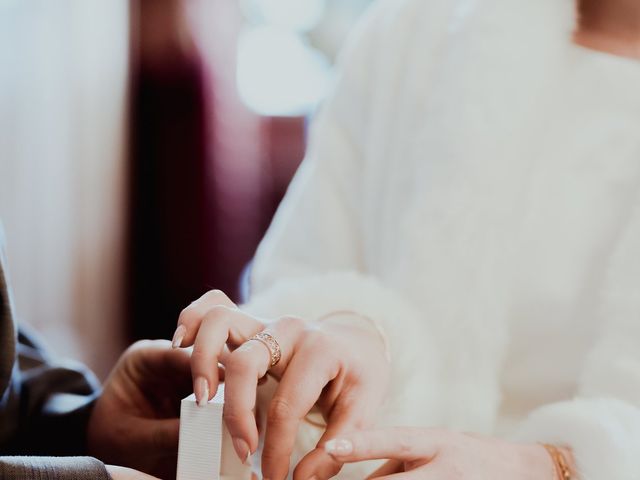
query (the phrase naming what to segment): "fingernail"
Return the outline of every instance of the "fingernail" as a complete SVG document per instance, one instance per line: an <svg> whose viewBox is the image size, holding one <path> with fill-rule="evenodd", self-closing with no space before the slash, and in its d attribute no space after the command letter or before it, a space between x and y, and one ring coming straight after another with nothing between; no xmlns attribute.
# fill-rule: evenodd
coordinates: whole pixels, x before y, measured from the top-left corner
<svg viewBox="0 0 640 480"><path fill-rule="evenodd" d="M334 439L325 443L325 452L329 454L338 456L343 455L350 455L353 451L353 445L351 441L344 439Z"/></svg>
<svg viewBox="0 0 640 480"><path fill-rule="evenodd" d="M235 449L238 456L241 461L246 464L249 458L250 454L250 450L248 445L243 439L239 438L233 438L233 444Z"/></svg>
<svg viewBox="0 0 640 480"><path fill-rule="evenodd" d="M208 381L203 377L198 377L195 382L194 388L196 397L197 404L201 407L207 404L209 399L209 388Z"/></svg>
<svg viewBox="0 0 640 480"><path fill-rule="evenodd" d="M172 340L172 348L176 349L181 347L182 343L183 340L186 334L186 329L183 325L179 325L176 329Z"/></svg>

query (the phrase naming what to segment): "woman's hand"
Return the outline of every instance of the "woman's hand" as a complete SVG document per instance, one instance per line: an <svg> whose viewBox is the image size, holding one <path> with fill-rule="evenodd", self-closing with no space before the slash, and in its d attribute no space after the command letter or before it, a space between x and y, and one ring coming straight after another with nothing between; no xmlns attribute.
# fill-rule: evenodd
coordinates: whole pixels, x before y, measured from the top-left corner
<svg viewBox="0 0 640 480"><path fill-rule="evenodd" d="M264 479L281 480L286 478L299 424L316 404L327 421L327 429L317 448L302 460L294 473L294 478L308 479L315 475L319 478L329 478L339 471L341 464L325 453L322 447L325 439L335 437L341 433L370 426L386 393L390 369L380 334L363 318L330 317L312 324L295 317L284 317L268 323L243 312L220 291L211 291L185 309L180 315L173 346L194 346L191 363L194 388L198 402L213 398L219 382L218 362L225 366L225 403L224 418L239 457L244 460L258 448L258 433L254 413L257 383L268 372L280 381L268 411L262 462L262 474ZM264 330L273 336L280 345L282 355L279 363L270 369L271 358L267 347L257 341L248 341L253 335Z"/></svg>
<svg viewBox="0 0 640 480"><path fill-rule="evenodd" d="M123 465L167 479L175 477L177 458L180 401L191 391L189 354L185 351L174 351L168 341L142 341L131 346L122 356L105 383L102 395L98 399L91 414L87 432L88 453L112 464ZM148 478L137 472L119 469L117 478Z"/></svg>
<svg viewBox="0 0 640 480"><path fill-rule="evenodd" d="M542 445L516 444L493 438L433 429L405 428L392 428L357 432L325 442L325 450L337 460L344 463L378 459L392 459L369 478L380 478L433 480L475 479L480 480L510 479L515 480L556 480L558 476L553 461Z"/></svg>

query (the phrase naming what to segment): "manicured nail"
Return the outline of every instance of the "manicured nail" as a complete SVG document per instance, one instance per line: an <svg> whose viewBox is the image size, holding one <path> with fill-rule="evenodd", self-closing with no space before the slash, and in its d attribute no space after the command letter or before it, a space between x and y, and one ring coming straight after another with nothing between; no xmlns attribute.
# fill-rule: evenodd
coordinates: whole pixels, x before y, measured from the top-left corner
<svg viewBox="0 0 640 480"><path fill-rule="evenodd" d="M348 455L353 452L353 445L350 440L342 439L334 439L325 443L325 452L335 456Z"/></svg>
<svg viewBox="0 0 640 480"><path fill-rule="evenodd" d="M197 404L201 407L207 404L209 399L209 388L208 381L203 377L198 377L195 382L194 388L196 397Z"/></svg>
<svg viewBox="0 0 640 480"><path fill-rule="evenodd" d="M250 450L248 445L243 439L239 438L233 438L233 444L235 449L238 456L241 461L246 464L250 455Z"/></svg>
<svg viewBox="0 0 640 480"><path fill-rule="evenodd" d="M172 340L172 348L176 349L181 347L182 343L183 340L186 334L186 329L183 325L179 325L176 329Z"/></svg>

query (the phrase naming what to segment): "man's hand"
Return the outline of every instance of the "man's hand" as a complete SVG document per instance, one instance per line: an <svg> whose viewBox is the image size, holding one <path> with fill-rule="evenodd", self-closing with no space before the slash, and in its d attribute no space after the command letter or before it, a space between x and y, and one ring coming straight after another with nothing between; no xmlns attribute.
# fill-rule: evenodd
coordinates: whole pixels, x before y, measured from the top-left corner
<svg viewBox="0 0 640 480"><path fill-rule="evenodd" d="M142 341L131 346L122 356L107 380L104 389L93 410L88 427L88 453L107 463L127 466L166 479L175 477L178 442L180 400L191 392L190 353L183 350L172 350L169 341Z"/></svg>

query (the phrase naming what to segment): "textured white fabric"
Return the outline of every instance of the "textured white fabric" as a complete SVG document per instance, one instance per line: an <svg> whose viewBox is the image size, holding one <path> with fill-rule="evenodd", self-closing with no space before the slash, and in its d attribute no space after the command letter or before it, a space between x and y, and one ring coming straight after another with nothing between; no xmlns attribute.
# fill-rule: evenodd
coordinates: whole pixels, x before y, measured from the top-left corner
<svg viewBox="0 0 640 480"><path fill-rule="evenodd" d="M308 155L257 254L248 309L270 319L287 313L313 318L334 310L357 310L383 324L389 338L395 384L380 423L438 426L517 437L526 441L552 440L575 447L583 478L590 480L637 480L640 447L640 389L640 91L640 64L577 47L570 41L576 20L573 0L390 0L379 2L369 13L341 58L342 73L333 94L316 119ZM302 431L294 461L314 446L320 432ZM344 470L344 478L363 478L357 468Z"/></svg>

